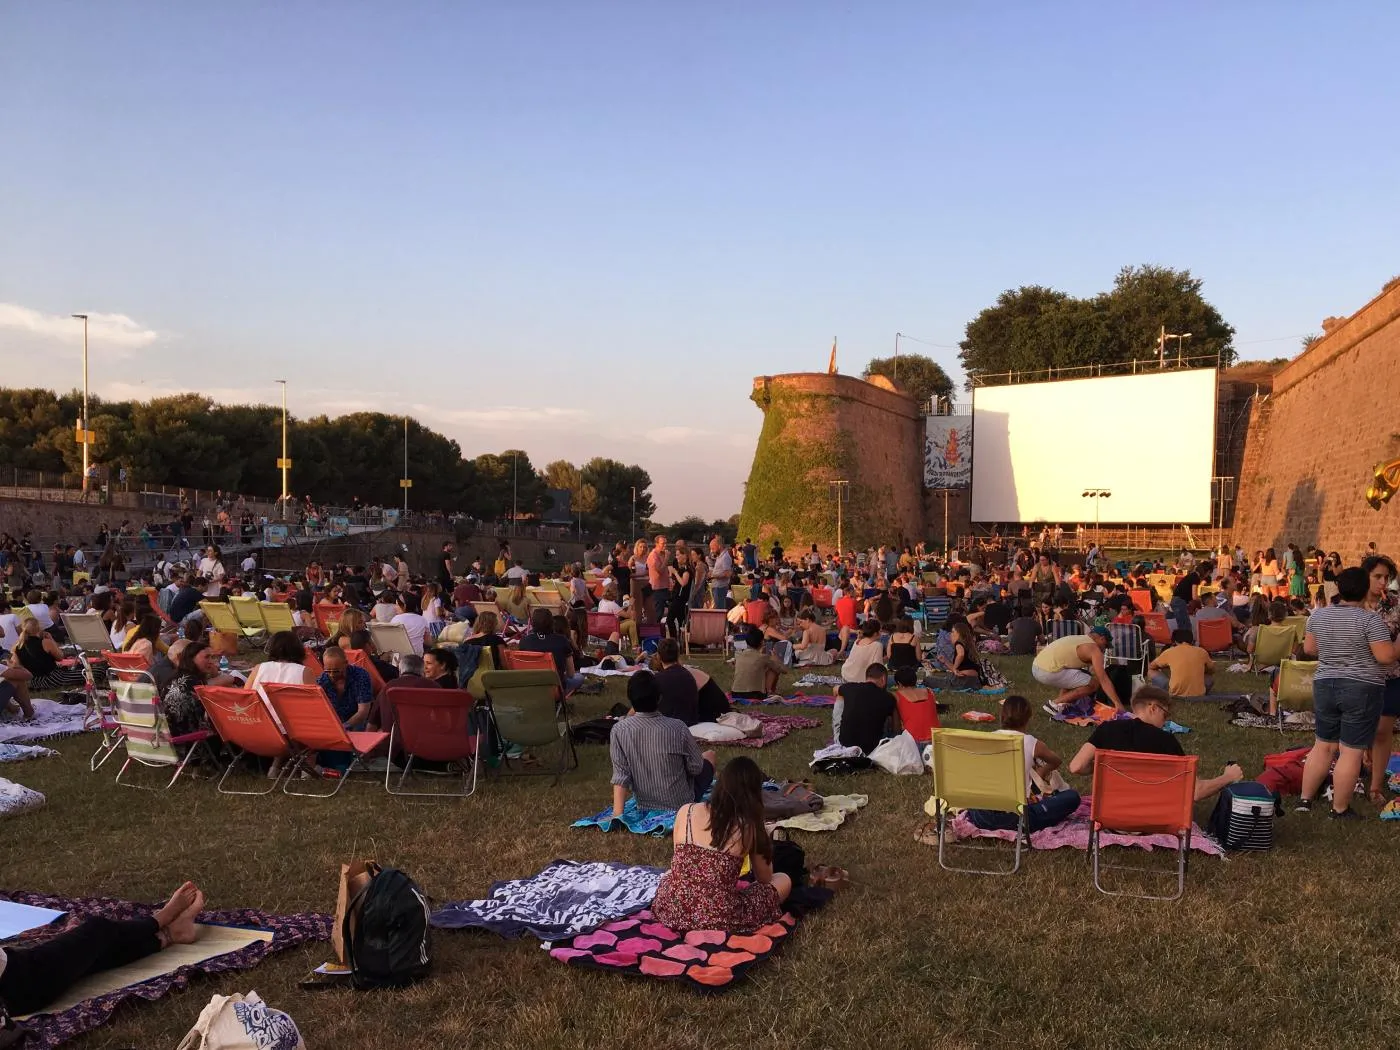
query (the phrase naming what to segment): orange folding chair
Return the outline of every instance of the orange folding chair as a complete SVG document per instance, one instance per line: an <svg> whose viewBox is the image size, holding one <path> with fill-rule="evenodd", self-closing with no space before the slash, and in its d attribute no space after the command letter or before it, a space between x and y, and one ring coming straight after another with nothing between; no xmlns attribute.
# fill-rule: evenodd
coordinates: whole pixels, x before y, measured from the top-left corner
<svg viewBox="0 0 1400 1050"><path fill-rule="evenodd" d="M1090 847L1095 888L1106 894L1170 901L1182 897L1193 826L1192 814L1198 757L1157 755L1100 750L1096 753L1092 785ZM1103 886L1099 872L1113 868L1157 875L1170 873L1142 865L1109 865L1101 862L1100 832L1104 831L1134 834L1170 834L1178 839L1176 894L1168 896L1108 889Z"/></svg>
<svg viewBox="0 0 1400 1050"><path fill-rule="evenodd" d="M726 610L721 609L691 609L683 630L686 654L690 655L692 647L718 646L723 654L727 656L729 644L729 627Z"/></svg>
<svg viewBox="0 0 1400 1050"><path fill-rule="evenodd" d="M1153 611L1154 606L1152 592L1145 589L1133 589L1129 591L1129 596L1135 608L1140 612L1145 614Z"/></svg>
<svg viewBox="0 0 1400 1050"><path fill-rule="evenodd" d="M283 788L284 794L326 797L336 795L357 768L363 768L363 759L388 743L390 733L346 730L322 689L317 685L270 683L264 687L270 703L284 728L288 742L299 750L289 766ZM349 752L352 757L351 763L337 781L335 788L328 792L292 791L292 786L303 766L320 751Z"/></svg>
<svg viewBox="0 0 1400 1050"><path fill-rule="evenodd" d="M366 670L371 679L374 694L377 698L383 691L386 685L385 681L369 656L364 650L354 649L346 649L345 652L348 663Z"/></svg>
<svg viewBox="0 0 1400 1050"><path fill-rule="evenodd" d="M317 678L324 672L324 667L315 652L308 648L306 648L303 665L311 670Z"/></svg>
<svg viewBox="0 0 1400 1050"><path fill-rule="evenodd" d="M1144 625L1144 631L1154 643L1165 646L1171 643L1171 632L1164 613L1148 611L1142 614Z"/></svg>
<svg viewBox="0 0 1400 1050"><path fill-rule="evenodd" d="M281 779L282 771L262 791L240 791L224 788L225 781L244 755L249 754L276 761L290 759L292 755L290 742L257 692L242 688L226 686L197 686L195 691L211 721L218 737L239 750L230 761L216 787L220 793L243 795L265 795L274 790Z"/></svg>
<svg viewBox="0 0 1400 1050"><path fill-rule="evenodd" d="M552 654L545 652L524 651L512 648L505 648L500 651L505 665L504 670L519 671L546 670L557 673L557 668Z"/></svg>
<svg viewBox="0 0 1400 1050"><path fill-rule="evenodd" d="M1233 649L1233 634L1228 620L1221 618L1196 619L1197 644L1211 654Z"/></svg>
<svg viewBox="0 0 1400 1050"><path fill-rule="evenodd" d="M320 602L316 604L313 609L318 628L323 636L328 637L334 633L346 608L344 604Z"/></svg>
<svg viewBox="0 0 1400 1050"><path fill-rule="evenodd" d="M458 764L462 772L461 791L456 797L467 797L476 790L478 780L479 754L484 742L481 725L473 725L473 697L464 689L397 687L390 686L388 696L395 710L395 721L390 737L390 754L398 746L406 757L396 787L391 787L391 771L386 767L385 788L390 794L448 798L448 792L403 790L415 759Z"/></svg>
<svg viewBox="0 0 1400 1050"><path fill-rule="evenodd" d="M102 658L107 664L109 669L129 671L148 671L150 665L148 660L139 653L127 653L108 650L102 652Z"/></svg>

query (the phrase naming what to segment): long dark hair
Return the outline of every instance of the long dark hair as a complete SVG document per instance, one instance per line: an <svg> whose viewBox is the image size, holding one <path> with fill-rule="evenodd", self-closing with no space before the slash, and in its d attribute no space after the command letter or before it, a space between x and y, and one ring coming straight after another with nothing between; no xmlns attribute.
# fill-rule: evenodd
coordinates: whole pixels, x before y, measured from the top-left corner
<svg viewBox="0 0 1400 1050"><path fill-rule="evenodd" d="M765 829L762 797L764 775L753 759L737 757L728 762L718 776L710 803L710 833L712 847L723 850L731 838L738 837L744 852L772 860L772 846Z"/></svg>

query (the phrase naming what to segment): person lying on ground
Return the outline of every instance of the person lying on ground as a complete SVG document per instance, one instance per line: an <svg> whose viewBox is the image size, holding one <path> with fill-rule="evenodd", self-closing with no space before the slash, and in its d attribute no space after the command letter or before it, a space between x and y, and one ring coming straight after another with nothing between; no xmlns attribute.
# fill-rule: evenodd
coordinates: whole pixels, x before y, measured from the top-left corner
<svg viewBox="0 0 1400 1050"><path fill-rule="evenodd" d="M1212 691L1215 666L1209 652L1194 643L1191 631L1178 628L1172 632L1172 645L1161 652L1149 665L1150 684L1161 689L1166 689L1173 698L1188 698L1204 696Z"/></svg>
<svg viewBox="0 0 1400 1050"><path fill-rule="evenodd" d="M648 671L638 671L628 679L628 698L633 711L614 724L609 741L612 775L613 816L620 818L630 792L640 809L673 810L704 797L714 777L715 755L713 751L702 753L685 723L659 713L660 694L653 675Z"/></svg>
<svg viewBox="0 0 1400 1050"><path fill-rule="evenodd" d="M1064 785L1058 790L1042 790L1039 785L1061 780L1055 776L1062 762L1059 755L1027 731L1032 717L1032 709L1028 699L1018 695L1005 697L1001 710L1001 732L1020 735L1023 745L1027 784L1027 818L1029 831L1034 832L1060 824L1076 811L1080 803L1080 793ZM1017 814L988 810L973 809L966 811L967 818L976 826L985 830L1015 830L1019 824Z"/></svg>
<svg viewBox="0 0 1400 1050"><path fill-rule="evenodd" d="M1091 775L1097 750L1177 756L1185 754L1177 737L1163 728L1170 715L1172 698L1165 690L1152 686L1141 686L1131 698L1132 718L1106 721L1097 726L1069 764L1069 771L1076 775ZM1232 762L1225 766L1220 776L1196 780L1194 799L1198 801L1212 797L1227 785L1243 779L1244 773L1239 764Z"/></svg>
<svg viewBox="0 0 1400 1050"><path fill-rule="evenodd" d="M702 929L741 933L756 929L778 919L793 885L787 875L773 870L773 846L765 828L762 802L764 774L750 758L738 757L728 762L717 780L712 801L683 804L677 813L673 834L674 855L671 867L662 878L650 908L656 920L679 931ZM746 887L739 888L739 874L746 856L752 866Z"/></svg>
<svg viewBox="0 0 1400 1050"><path fill-rule="evenodd" d="M1032 676L1037 682L1061 690L1052 704L1061 709L1100 690L1118 710L1127 710L1110 680L1104 665L1103 654L1111 645L1111 635L1107 627L1093 627L1087 635L1069 635L1052 641L1041 650L1032 663Z"/></svg>
<svg viewBox="0 0 1400 1050"><path fill-rule="evenodd" d="M85 917L74 926L31 947L0 948L0 1000L13 1015L21 1016L39 1011L62 996L75 983L88 975L129 964L176 944L193 944L197 938L196 920L205 903L204 894L191 882L185 882L149 918L114 920L101 917Z"/></svg>

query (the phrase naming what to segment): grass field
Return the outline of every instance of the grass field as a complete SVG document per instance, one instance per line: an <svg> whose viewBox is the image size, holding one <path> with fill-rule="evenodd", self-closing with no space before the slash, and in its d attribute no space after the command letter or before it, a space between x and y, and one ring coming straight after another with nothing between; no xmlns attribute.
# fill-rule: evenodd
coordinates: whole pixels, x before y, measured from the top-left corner
<svg viewBox="0 0 1400 1050"><path fill-rule="evenodd" d="M724 995L703 997L681 987L569 969L548 959L532 939L510 942L477 932L436 933L432 979L401 993L305 992L296 983L328 956L328 944L290 951L244 973L202 981L157 1003L128 1006L81 1044L86 1047L173 1048L211 994L252 989L296 1018L310 1047L695 1047L1269 1047L1392 1045L1400 966L1387 949L1395 930L1388 886L1399 829L1373 818L1341 827L1318 813L1284 818L1273 853L1220 860L1193 856L1185 899L1168 905L1103 897L1092 888L1087 857L1073 850L1031 855L1015 877L995 878L943 873L932 849L914 841L930 779L870 774L815 782L818 790L867 792L871 804L835 834L797 834L809 860L850 868L854 886L802 925L782 952ZM113 786L114 762L95 775L86 768L92 737L54 741L64 757L9 766L0 772L48 794L48 808L0 823L0 887L154 901L187 876L204 886L212 907L256 907L273 911L332 910L340 862L368 856L407 870L436 901L480 896L494 880L528 875L558 857L667 864L668 841L572 829L568 823L607 804L609 767L604 747L581 748L582 767L553 788L547 779L488 781L473 799L408 805L367 780L329 801L219 796L207 780L158 794ZM1174 716L1195 731L1183 739L1211 776L1230 758L1256 774L1264 754L1283 746L1277 733L1232 728L1214 705L1183 705ZM801 778L824 732L808 729L754 755L771 776ZM1067 757L1088 731L1054 725L1038 714L1032 730ZM1030 681L1028 659L1001 658L997 662L1037 709L1048 693ZM581 699L579 718L601 712L625 694L614 678L603 696ZM996 708L996 699L954 695L954 711ZM1225 676L1221 689L1261 689L1262 679ZM730 669L713 659L699 662L725 683ZM1166 864L1166 853L1133 856Z"/></svg>

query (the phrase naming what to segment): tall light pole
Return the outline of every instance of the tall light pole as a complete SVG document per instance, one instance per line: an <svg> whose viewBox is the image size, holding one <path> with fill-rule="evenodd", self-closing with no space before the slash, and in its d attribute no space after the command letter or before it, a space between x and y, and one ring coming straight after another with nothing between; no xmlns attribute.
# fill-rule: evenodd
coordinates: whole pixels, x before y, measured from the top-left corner
<svg viewBox="0 0 1400 1050"><path fill-rule="evenodd" d="M515 450L513 456L514 465L513 472L512 522L512 535L514 535L516 524L518 520L518 461L519 451Z"/></svg>
<svg viewBox="0 0 1400 1050"><path fill-rule="evenodd" d="M1191 338L1192 333L1166 333L1165 325L1161 325L1159 336L1159 369L1165 369L1166 342L1170 339L1176 339L1178 343L1178 365L1182 364L1183 348L1183 340Z"/></svg>
<svg viewBox="0 0 1400 1050"><path fill-rule="evenodd" d="M404 468L400 484L403 491L403 509L405 516L408 511L408 500L409 490L412 486L412 481L409 476L408 461L409 418L405 415L404 420Z"/></svg>
<svg viewBox="0 0 1400 1050"><path fill-rule="evenodd" d="M895 335L894 348L893 380L897 384L899 353L899 345L900 339L904 337L902 333L896 331Z"/></svg>
<svg viewBox="0 0 1400 1050"><path fill-rule="evenodd" d="M631 489L632 497L632 511L631 534L631 539L635 544L636 534L636 513L637 491L634 485Z"/></svg>
<svg viewBox="0 0 1400 1050"><path fill-rule="evenodd" d="M1095 519L1095 545L1099 547L1101 538L1100 529L1100 504L1102 499L1111 498L1112 494L1111 490L1099 487L1086 488L1082 493L1082 498L1090 498L1094 499Z"/></svg>
<svg viewBox="0 0 1400 1050"><path fill-rule="evenodd" d="M83 385L82 411L77 430L77 436L82 445L82 491L86 494L89 490L90 453L89 448L93 436L88 428L89 410L89 391L88 340L89 318L86 313L74 313L71 317L83 320L83 349L82 353Z"/></svg>
<svg viewBox="0 0 1400 1050"><path fill-rule="evenodd" d="M287 402L287 380L279 379L274 381L282 386L281 457L277 460L277 465L281 472L282 482L280 499L282 520L286 522L288 513L289 487L289 472L291 465L287 450L288 419Z"/></svg>
<svg viewBox="0 0 1400 1050"><path fill-rule="evenodd" d="M846 479L839 479L828 483L836 499L837 521L837 554L839 559L843 550L843 512L842 505L848 497L850 481Z"/></svg>

